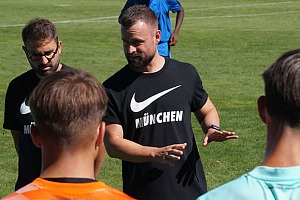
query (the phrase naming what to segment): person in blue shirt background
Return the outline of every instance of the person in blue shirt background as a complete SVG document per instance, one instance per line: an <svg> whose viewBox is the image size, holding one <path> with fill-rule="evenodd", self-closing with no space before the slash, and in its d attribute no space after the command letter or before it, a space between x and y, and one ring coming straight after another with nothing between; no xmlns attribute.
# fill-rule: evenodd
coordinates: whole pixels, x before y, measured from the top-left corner
<svg viewBox="0 0 300 200"><path fill-rule="evenodd" d="M159 44L158 45L158 51L159 55L166 57L171 57L170 45L171 46L175 46L178 40L178 37L179 31L183 22L184 16L184 9L180 3L176 0L128 0L125 5L121 12L120 17L130 6L137 5L144 5L152 9L156 14L158 18L159 28L158 28L161 32L161 40ZM169 11L172 11L173 13L177 12L176 19L175 27L172 33L172 27L169 15Z"/></svg>
<svg viewBox="0 0 300 200"><path fill-rule="evenodd" d="M265 158L261 166L258 166L250 172L243 175L239 178L215 189L199 197L197 200L213 200L217 199L244 200L262 199L271 200L300 200L300 105L300 49L296 49L288 52L284 54L269 68L263 73L263 77L265 84L265 96L260 96L257 103L260 119L266 124L267 130L267 138Z"/></svg>

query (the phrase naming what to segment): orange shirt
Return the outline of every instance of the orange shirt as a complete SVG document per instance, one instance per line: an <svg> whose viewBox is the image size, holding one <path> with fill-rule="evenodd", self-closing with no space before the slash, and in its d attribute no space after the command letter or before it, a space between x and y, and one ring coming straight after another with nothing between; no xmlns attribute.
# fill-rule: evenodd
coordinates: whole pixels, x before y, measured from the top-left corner
<svg viewBox="0 0 300 200"><path fill-rule="evenodd" d="M63 200L94 200L98 199L105 200L134 200L124 193L114 188L108 186L102 182L78 183L65 183L48 181L44 179L38 178L31 183L11 194L3 198L3 200L22 200L37 199L42 200L40 199Z"/></svg>

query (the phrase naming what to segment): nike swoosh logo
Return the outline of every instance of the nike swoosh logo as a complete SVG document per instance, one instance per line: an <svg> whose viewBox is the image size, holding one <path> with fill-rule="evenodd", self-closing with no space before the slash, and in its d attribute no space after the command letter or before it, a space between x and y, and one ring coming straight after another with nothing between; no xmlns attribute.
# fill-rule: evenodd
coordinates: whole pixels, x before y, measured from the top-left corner
<svg viewBox="0 0 300 200"><path fill-rule="evenodd" d="M27 103L26 102L27 98L25 98L25 99L21 105L20 108L20 113L24 115L30 113L31 111L29 106L25 104Z"/></svg>
<svg viewBox="0 0 300 200"><path fill-rule="evenodd" d="M141 102L136 102L135 97L135 93L134 93L130 103L130 107L133 112L139 112L146 108L148 106L156 100L168 93L177 88L181 86L182 85L177 85L179 86L176 86L161 92L152 96L145 100Z"/></svg>

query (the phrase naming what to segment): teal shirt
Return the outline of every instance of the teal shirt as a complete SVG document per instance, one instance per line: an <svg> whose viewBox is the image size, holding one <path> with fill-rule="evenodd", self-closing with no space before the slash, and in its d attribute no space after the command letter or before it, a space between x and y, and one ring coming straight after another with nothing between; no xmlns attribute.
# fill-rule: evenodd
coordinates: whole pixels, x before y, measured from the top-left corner
<svg viewBox="0 0 300 200"><path fill-rule="evenodd" d="M232 181L212 190L196 199L199 200L260 200L264 199L269 200L300 200L300 166L294 167L281 168L277 168L262 166L258 166L250 172L243 175L237 179Z"/></svg>

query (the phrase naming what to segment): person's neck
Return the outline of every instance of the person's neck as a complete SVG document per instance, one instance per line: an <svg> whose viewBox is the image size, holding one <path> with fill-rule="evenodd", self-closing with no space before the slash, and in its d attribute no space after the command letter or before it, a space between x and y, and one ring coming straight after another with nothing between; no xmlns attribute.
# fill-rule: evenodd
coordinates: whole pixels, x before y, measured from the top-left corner
<svg viewBox="0 0 300 200"><path fill-rule="evenodd" d="M89 155L94 155L92 154L84 153L81 153L77 154L68 154L57 156L53 156L51 157L43 154L44 158L43 157L42 170L40 177L43 178L55 178L59 177L86 178L94 179L95 178L94 171L94 160L93 156L86 156Z"/></svg>
<svg viewBox="0 0 300 200"><path fill-rule="evenodd" d="M161 56L157 54L158 55L155 55L150 63L146 66L145 67L145 68L138 72L146 74L154 73L160 71L163 67L165 63L165 58Z"/></svg>
<svg viewBox="0 0 300 200"><path fill-rule="evenodd" d="M267 143L266 156L265 160L262 164L262 165L272 167L285 167L300 166L300 129L295 129L291 128L288 126L284 125L283 127L276 129L281 132L281 137L278 138L276 143L274 144L268 140ZM270 137L272 133L268 133L268 137ZM272 130L276 131L275 129Z"/></svg>
<svg viewBox="0 0 300 200"><path fill-rule="evenodd" d="M56 72L61 70L62 68L62 64L60 62L59 65L56 71Z"/></svg>

